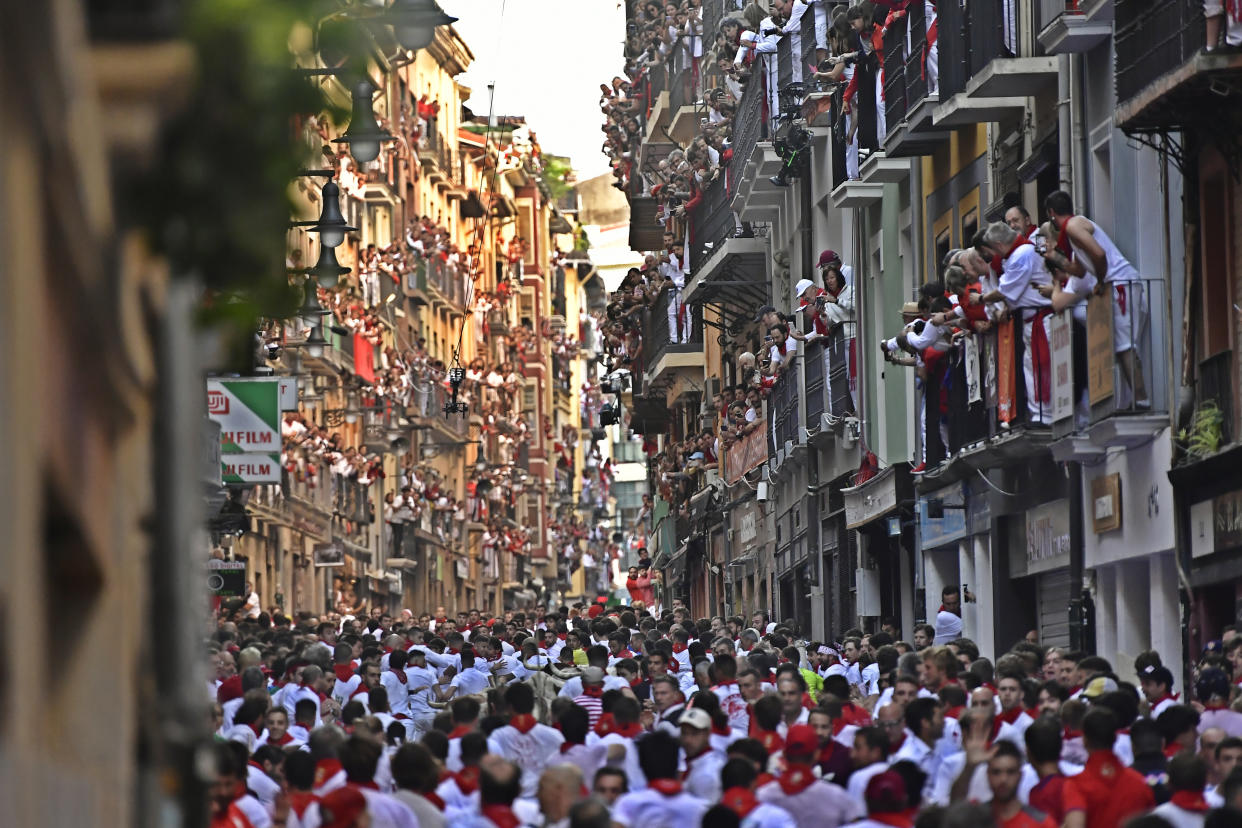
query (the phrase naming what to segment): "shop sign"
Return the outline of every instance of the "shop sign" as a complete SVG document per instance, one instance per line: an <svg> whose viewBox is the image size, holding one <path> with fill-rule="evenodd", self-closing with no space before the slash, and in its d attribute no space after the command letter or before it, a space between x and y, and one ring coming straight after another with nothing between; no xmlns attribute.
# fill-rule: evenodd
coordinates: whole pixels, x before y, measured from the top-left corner
<svg viewBox="0 0 1242 828"><path fill-rule="evenodd" d="M1061 499L1031 508L1026 514L1026 572L1030 574L1057 569L1068 563L1070 544L1069 510L1067 500Z"/></svg>
<svg viewBox="0 0 1242 828"><path fill-rule="evenodd" d="M1092 498L1092 518L1094 532L1099 533L1120 529L1122 525L1121 480L1119 473L1097 477L1092 480L1091 488Z"/></svg>
<svg viewBox="0 0 1242 828"><path fill-rule="evenodd" d="M1218 496L1213 500L1214 549L1220 551L1226 550L1242 546L1242 491L1237 491Z"/></svg>
<svg viewBox="0 0 1242 828"><path fill-rule="evenodd" d="M1190 529L1191 553L1192 557L1202 557L1213 553L1215 549L1214 508L1215 504L1213 500L1207 500L1191 505L1190 510Z"/></svg>
<svg viewBox="0 0 1242 828"><path fill-rule="evenodd" d="M1114 347L1112 301L1111 291L1107 291L1104 295L1090 297L1087 304L1087 350L1089 399L1092 406L1112 397L1114 393L1114 366L1115 362Z"/></svg>
<svg viewBox="0 0 1242 828"><path fill-rule="evenodd" d="M264 454L247 454L223 454L221 458L222 481L227 484L257 484L281 482L281 469L278 456Z"/></svg>
<svg viewBox="0 0 1242 828"><path fill-rule="evenodd" d="M919 499L917 504L920 533L923 548L928 549L938 547L968 536L965 486L961 482L937 491Z"/></svg>
<svg viewBox="0 0 1242 828"><path fill-rule="evenodd" d="M345 552L344 545L339 541L335 540L327 543L315 544L312 551L313 560L315 567L343 567L345 562Z"/></svg>
<svg viewBox="0 0 1242 828"><path fill-rule="evenodd" d="M1072 363L1072 326L1069 309L1048 317L1052 397L1052 418L1055 423L1072 416L1074 408L1074 397Z"/></svg>
<svg viewBox="0 0 1242 828"><path fill-rule="evenodd" d="M767 461L768 457L767 425L766 420L760 419L758 427L728 448L725 453L725 480L730 485L736 484L745 474Z"/></svg>
<svg viewBox="0 0 1242 828"><path fill-rule="evenodd" d="M281 403L280 378L250 379L231 380L211 379L207 381L208 417L220 426L220 436L222 479L224 483L245 484L278 483L282 480L279 454L281 447Z"/></svg>
<svg viewBox="0 0 1242 828"><path fill-rule="evenodd" d="M245 579L246 563L242 561L228 561L216 559L208 560L207 567L208 572L207 579L208 588L215 597L224 598L243 597L245 592Z"/></svg>

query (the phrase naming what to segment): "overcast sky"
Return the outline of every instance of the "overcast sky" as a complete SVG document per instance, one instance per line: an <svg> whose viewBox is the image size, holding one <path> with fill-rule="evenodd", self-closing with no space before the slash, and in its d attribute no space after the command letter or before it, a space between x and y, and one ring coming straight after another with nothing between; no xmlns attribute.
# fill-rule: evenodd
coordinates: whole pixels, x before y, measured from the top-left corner
<svg viewBox="0 0 1242 828"><path fill-rule="evenodd" d="M602 115L598 107L599 83L606 83L622 69L622 43L625 29L623 5L617 0L438 0L446 12L461 19L454 25L475 56L475 62L459 80L473 90L467 105L477 115L485 117L488 111L488 83L495 82L495 110L498 115L524 115L546 153L569 156L581 179L608 172L607 160L600 152Z"/></svg>

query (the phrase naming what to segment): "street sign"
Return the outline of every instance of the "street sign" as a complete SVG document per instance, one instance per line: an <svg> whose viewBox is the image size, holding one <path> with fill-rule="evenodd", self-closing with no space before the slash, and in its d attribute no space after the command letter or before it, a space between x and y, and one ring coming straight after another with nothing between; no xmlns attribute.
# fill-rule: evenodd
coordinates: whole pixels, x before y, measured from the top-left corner
<svg viewBox="0 0 1242 828"><path fill-rule="evenodd" d="M221 444L223 453L279 453L281 446L280 425L281 421L280 388L278 379L273 378L260 381L208 379L208 416L221 425Z"/></svg>
<svg viewBox="0 0 1242 828"><path fill-rule="evenodd" d="M221 463L223 483L228 484L245 484L278 483L282 480L281 469L278 455L252 453L242 454L231 453L222 455Z"/></svg>

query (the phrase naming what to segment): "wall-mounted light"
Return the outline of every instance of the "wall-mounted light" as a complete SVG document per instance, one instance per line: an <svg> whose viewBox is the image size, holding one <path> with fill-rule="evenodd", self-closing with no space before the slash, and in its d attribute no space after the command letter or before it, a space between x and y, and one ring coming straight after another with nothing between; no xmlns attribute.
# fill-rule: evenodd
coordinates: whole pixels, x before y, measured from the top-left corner
<svg viewBox="0 0 1242 828"><path fill-rule="evenodd" d="M373 108L373 96L376 88L368 81L364 80L357 83L351 92L352 102L352 113L349 128L341 137L334 139L334 143L343 143L348 145L352 156L357 162L362 163L373 161L378 157L382 143L395 140L394 136L379 126Z"/></svg>
<svg viewBox="0 0 1242 828"><path fill-rule="evenodd" d="M435 30L438 26L453 24L458 19L445 13L434 0L395 0L386 13L379 19L393 26L395 39L406 49L417 50L426 48L434 40Z"/></svg>

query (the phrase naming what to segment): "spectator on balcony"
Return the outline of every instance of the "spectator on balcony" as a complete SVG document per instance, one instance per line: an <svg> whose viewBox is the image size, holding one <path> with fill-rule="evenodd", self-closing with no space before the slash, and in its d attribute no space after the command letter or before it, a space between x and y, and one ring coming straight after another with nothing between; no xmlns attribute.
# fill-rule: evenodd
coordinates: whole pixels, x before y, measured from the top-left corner
<svg viewBox="0 0 1242 828"><path fill-rule="evenodd" d="M796 355L797 347L797 340L791 336L789 326L783 322L768 327L765 339L765 345L768 349L766 362L768 366L766 373L773 376L779 375L787 368Z"/></svg>
<svg viewBox="0 0 1242 828"><path fill-rule="evenodd" d="M688 258L685 253L684 243L676 241L670 251L662 251L659 256L659 273L663 281L662 288L669 290L669 296L667 313L670 344L686 343L690 340L693 317L684 303L681 292L685 285L688 274Z"/></svg>
<svg viewBox="0 0 1242 828"><path fill-rule="evenodd" d="M1071 292L1080 294L1084 290L1093 290L1100 296L1110 287L1112 291L1114 350L1126 387L1118 398L1118 407L1150 407L1144 380L1142 363L1137 349L1145 333L1147 321L1146 297L1140 275L1098 224L1083 216L1075 215L1070 195L1063 191L1057 191L1046 197L1044 204L1049 219L1058 234L1045 257L1049 266L1084 281L1077 283Z"/></svg>
<svg viewBox="0 0 1242 828"><path fill-rule="evenodd" d="M1221 48L1222 29L1224 32L1225 44L1231 52L1242 48L1242 4L1235 0L1205 0L1203 4L1206 27L1206 37L1205 52L1212 53Z"/></svg>
<svg viewBox="0 0 1242 828"><path fill-rule="evenodd" d="M984 231L983 244L984 250L1002 261L1003 271L997 289L983 297L984 301L1002 300L1021 322L1023 334L1023 369L1025 380L1029 423L1036 425L1049 425L1051 421L1051 368L1048 329L1052 310L1050 300L1039 292L1039 286L1050 284L1050 276L1033 245L1003 222L994 222Z"/></svg>
<svg viewBox="0 0 1242 828"><path fill-rule="evenodd" d="M887 133L885 117L883 54L883 36L881 27L873 20L874 8L869 1L850 7L846 14L847 20L855 35L856 61L854 71L844 94L844 111L852 116L851 134L856 133L860 126L871 119L866 117L861 107L874 109L874 134L869 130L863 132L859 140L860 148L870 151L877 149L882 145ZM866 96L867 102L863 103L859 95Z"/></svg>

